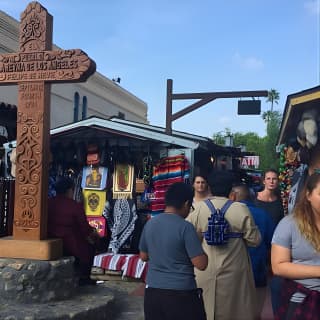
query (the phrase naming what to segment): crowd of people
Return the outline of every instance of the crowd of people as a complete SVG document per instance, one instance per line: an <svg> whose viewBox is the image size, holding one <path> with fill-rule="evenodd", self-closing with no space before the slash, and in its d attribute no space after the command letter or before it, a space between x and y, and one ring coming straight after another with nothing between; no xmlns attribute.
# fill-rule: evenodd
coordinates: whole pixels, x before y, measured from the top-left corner
<svg viewBox="0 0 320 320"><path fill-rule="evenodd" d="M151 229L151 224L156 226L156 219L148 224L143 232L143 239L140 246L142 259L149 261L150 271L147 277L145 303L145 319L205 319L209 320L226 319L260 319L264 299L270 283L272 306L275 319L318 319L320 307L320 233L320 173L316 170L308 175L292 214L285 217L279 190L278 174L275 169L265 170L262 180L263 188L252 196L252 191L247 185L235 180L231 173L226 171L214 172L207 178L203 176L196 176L193 183L194 193L192 206L190 200L182 197L174 206L166 199L166 210L163 215L176 215L185 229L189 228L193 238L191 243L186 239L180 240L179 255L168 252L165 248L173 246L166 241L172 237L185 237L185 233L172 228L169 220L161 225L161 230L167 230L163 235ZM212 211L207 204L208 200L217 208L223 208L229 199L233 201L224 214L230 228L227 232L243 234L241 237L230 237L225 245L209 245L205 236ZM175 276L193 264L197 291L194 285L188 289L170 286L173 268ZM186 290L193 299L199 313L196 318L189 310L190 300L181 301L181 296L186 295ZM207 255L207 264L203 260L200 268L194 263L194 259L198 259ZM158 291L163 293L170 302L155 295ZM187 222L194 226L198 239L194 232ZM196 246L199 251L192 253L192 248ZM199 306L203 302L204 316ZM173 190L169 188L168 198ZM162 282L156 283L159 276ZM164 216L157 219L165 221ZM198 248L200 242L203 252ZM192 208L188 216L188 207ZM169 260L169 266L163 262ZM183 253L183 261L179 257Z"/></svg>
<svg viewBox="0 0 320 320"><path fill-rule="evenodd" d="M304 179L304 186L300 187L299 196L295 195L296 202L291 213L285 216L279 191L278 173L275 169L265 170L262 180L263 189L253 194L248 185L236 180L231 171L214 171L207 177L203 175L194 176L193 184L175 183L166 191L164 212L152 218L145 226L142 233L139 246L141 259L148 262L144 306L145 320L188 319L206 320L239 319L254 320L260 318L266 292L270 284L272 305L275 319L320 319L320 173L316 170L310 171ZM56 183L57 196L49 200L48 227L48 236L63 238L64 254L75 256L75 266L80 278L79 285L94 284L90 277L90 271L99 236L88 223L82 206L72 199L73 184L71 179L63 178ZM214 211L222 216L225 221L223 232L225 238L223 243L212 245L207 238L210 221Z"/></svg>

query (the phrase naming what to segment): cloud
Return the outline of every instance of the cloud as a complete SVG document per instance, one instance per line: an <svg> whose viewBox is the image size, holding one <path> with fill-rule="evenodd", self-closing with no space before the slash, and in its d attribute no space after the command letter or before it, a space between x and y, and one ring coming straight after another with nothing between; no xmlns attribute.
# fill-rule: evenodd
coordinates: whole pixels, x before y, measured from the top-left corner
<svg viewBox="0 0 320 320"><path fill-rule="evenodd" d="M306 1L304 4L304 8L311 14L316 15L320 15L320 0L309 0L311 1Z"/></svg>
<svg viewBox="0 0 320 320"><path fill-rule="evenodd" d="M265 66L264 65L263 61L255 57L245 57L241 56L237 51L233 56L232 59L234 63L246 69L257 70L261 69Z"/></svg>

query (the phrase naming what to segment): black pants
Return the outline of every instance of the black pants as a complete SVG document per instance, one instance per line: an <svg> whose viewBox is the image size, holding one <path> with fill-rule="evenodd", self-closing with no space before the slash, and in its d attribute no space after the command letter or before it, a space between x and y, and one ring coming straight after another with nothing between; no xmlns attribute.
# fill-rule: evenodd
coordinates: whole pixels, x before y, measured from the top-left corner
<svg viewBox="0 0 320 320"><path fill-rule="evenodd" d="M184 291L180 290L175 290L151 288L146 288L144 300L144 308L145 320L206 320L206 316L204 306L201 289L189 290Z"/></svg>

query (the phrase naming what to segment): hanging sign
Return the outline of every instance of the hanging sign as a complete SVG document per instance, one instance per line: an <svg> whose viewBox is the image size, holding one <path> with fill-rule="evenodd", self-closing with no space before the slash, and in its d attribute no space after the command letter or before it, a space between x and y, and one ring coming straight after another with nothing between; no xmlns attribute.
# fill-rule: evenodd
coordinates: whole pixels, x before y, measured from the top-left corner
<svg viewBox="0 0 320 320"><path fill-rule="evenodd" d="M241 161L241 167L244 168L251 168L253 167L257 169L258 167L259 169L259 156L244 156Z"/></svg>

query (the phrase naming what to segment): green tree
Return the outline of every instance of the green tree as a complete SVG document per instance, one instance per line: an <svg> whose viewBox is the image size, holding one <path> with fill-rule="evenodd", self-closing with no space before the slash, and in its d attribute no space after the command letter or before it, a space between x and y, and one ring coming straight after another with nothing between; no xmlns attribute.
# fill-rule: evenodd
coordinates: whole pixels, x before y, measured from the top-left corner
<svg viewBox="0 0 320 320"><path fill-rule="evenodd" d="M220 131L216 133L213 134L212 138L214 143L220 145L225 145L226 140L226 136L230 135L234 135L231 132L230 128L225 128L225 130L224 131Z"/></svg>
<svg viewBox="0 0 320 320"><path fill-rule="evenodd" d="M264 169L265 167L264 161L265 153L264 147L265 143L264 142L264 138L253 132L243 133L236 132L234 135L234 145L237 147L245 146L245 150L254 154L255 155L259 156L260 162L259 169Z"/></svg>
<svg viewBox="0 0 320 320"><path fill-rule="evenodd" d="M266 102L270 102L271 104L271 106L270 111L273 112L273 109L274 103L278 104L280 97L280 96L279 92L275 89L270 89L272 90L268 91L268 95L266 101Z"/></svg>
<svg viewBox="0 0 320 320"><path fill-rule="evenodd" d="M279 161L278 156L276 152L276 145L281 123L282 115L279 111L272 111L268 112L268 118L262 118L265 120L267 127L266 131L267 135L264 139L265 152L264 157L264 165L267 167L271 167L277 169L279 165Z"/></svg>

